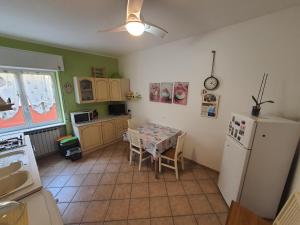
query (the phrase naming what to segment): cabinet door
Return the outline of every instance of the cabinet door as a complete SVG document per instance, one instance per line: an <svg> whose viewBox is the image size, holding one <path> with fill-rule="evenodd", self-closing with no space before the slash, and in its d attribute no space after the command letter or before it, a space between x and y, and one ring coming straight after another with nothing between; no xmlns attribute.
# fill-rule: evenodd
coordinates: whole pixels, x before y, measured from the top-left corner
<svg viewBox="0 0 300 225"><path fill-rule="evenodd" d="M122 118L122 123L124 132L128 130L128 118L124 118L123 120Z"/></svg>
<svg viewBox="0 0 300 225"><path fill-rule="evenodd" d="M115 138L116 139L115 129L115 125L113 120L109 121L102 122L102 132L103 142L104 144L112 142Z"/></svg>
<svg viewBox="0 0 300 225"><path fill-rule="evenodd" d="M121 83L120 79L109 79L110 98L111 101L120 101L122 100Z"/></svg>
<svg viewBox="0 0 300 225"><path fill-rule="evenodd" d="M80 127L80 140L83 152L84 151L89 150L89 149L97 147L101 145L102 143L102 136L100 131L101 127L100 124L94 124L96 125L91 125Z"/></svg>
<svg viewBox="0 0 300 225"><path fill-rule="evenodd" d="M89 77L74 77L74 86L75 92L76 102L80 104L81 103L90 103L95 101L94 83L94 79Z"/></svg>
<svg viewBox="0 0 300 225"><path fill-rule="evenodd" d="M116 138L119 138L123 136L124 130L123 123L123 119L116 119L115 122Z"/></svg>
<svg viewBox="0 0 300 225"><path fill-rule="evenodd" d="M109 101L109 80L104 78L96 78L95 81L95 91L96 101Z"/></svg>

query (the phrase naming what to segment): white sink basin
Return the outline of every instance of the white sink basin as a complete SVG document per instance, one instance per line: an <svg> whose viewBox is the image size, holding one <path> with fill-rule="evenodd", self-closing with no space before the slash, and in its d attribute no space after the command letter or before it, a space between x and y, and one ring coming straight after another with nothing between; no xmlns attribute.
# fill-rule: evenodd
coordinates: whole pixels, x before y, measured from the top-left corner
<svg viewBox="0 0 300 225"><path fill-rule="evenodd" d="M19 150L15 151L5 152L1 154L0 155L0 169L8 166L13 162L21 161L23 164L27 164L27 161L25 159L25 154L24 150Z"/></svg>
<svg viewBox="0 0 300 225"><path fill-rule="evenodd" d="M20 161L16 161L18 162L13 162L7 166L6 167L2 167L2 169L0 166L0 179L15 172L21 168L22 166L22 162Z"/></svg>
<svg viewBox="0 0 300 225"><path fill-rule="evenodd" d="M6 195L10 194L28 186L32 184L32 180L28 172L26 171L19 171L17 172L12 174L1 178L0 181L0 198Z"/></svg>

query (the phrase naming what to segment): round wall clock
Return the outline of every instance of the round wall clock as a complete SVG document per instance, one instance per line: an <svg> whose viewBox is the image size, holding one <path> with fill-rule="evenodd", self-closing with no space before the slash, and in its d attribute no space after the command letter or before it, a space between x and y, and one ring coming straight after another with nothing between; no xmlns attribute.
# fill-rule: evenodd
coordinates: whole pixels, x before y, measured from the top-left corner
<svg viewBox="0 0 300 225"><path fill-rule="evenodd" d="M213 60L212 64L211 75L204 80L204 87L208 90L215 90L219 85L219 81L214 75L214 71L215 57L216 51L212 51L213 55Z"/></svg>

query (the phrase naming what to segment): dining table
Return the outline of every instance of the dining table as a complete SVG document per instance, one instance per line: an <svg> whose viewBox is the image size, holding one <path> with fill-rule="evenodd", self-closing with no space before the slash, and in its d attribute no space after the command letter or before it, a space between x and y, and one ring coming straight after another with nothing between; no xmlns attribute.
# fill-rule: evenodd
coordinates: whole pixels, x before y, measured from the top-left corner
<svg viewBox="0 0 300 225"><path fill-rule="evenodd" d="M155 178L158 178L158 162L160 155L161 154L166 151L172 148L175 148L176 146L178 136L181 134L181 130L162 125L154 123L146 123L136 128L139 131L142 144L144 150L151 154L154 160L155 164ZM127 133L126 132L123 139L128 140Z"/></svg>

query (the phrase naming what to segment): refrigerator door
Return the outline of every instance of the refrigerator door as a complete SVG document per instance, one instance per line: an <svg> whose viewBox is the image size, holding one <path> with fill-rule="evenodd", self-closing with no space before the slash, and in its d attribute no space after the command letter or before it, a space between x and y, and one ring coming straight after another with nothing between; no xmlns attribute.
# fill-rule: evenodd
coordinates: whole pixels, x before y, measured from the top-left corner
<svg viewBox="0 0 300 225"><path fill-rule="evenodd" d="M246 115L245 115L233 113L231 115L231 120L230 120L228 129L227 134L238 142L242 145L247 149L251 149L252 147L253 140L256 127L256 119L253 118Z"/></svg>
<svg viewBox="0 0 300 225"><path fill-rule="evenodd" d="M220 190L227 204L230 205L232 201L239 201L242 188L244 180L245 172L247 167L250 151L245 148L239 143L232 139L231 137L227 136L224 149L223 156L218 184Z"/></svg>

